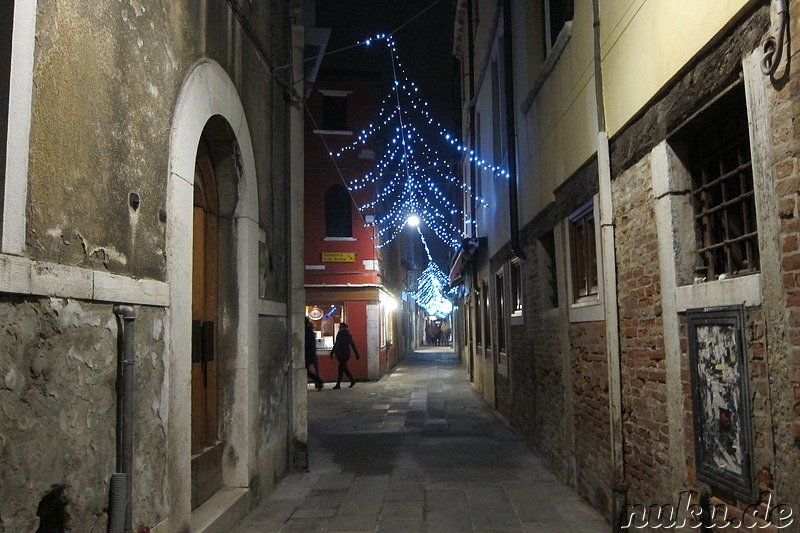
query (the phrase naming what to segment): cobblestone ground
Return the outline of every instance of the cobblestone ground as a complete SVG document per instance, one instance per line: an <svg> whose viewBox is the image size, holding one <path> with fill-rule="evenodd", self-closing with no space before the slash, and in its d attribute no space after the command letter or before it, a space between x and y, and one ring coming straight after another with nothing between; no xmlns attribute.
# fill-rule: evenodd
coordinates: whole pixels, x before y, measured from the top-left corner
<svg viewBox="0 0 800 533"><path fill-rule="evenodd" d="M471 387L468 376L452 351L417 351L378 382L356 384L355 388L332 389L330 383L320 392L309 389L310 472L287 476L271 496L247 516L234 533L294 532L470 532L597 533L611 530L610 526L570 488L557 481L536 455L520 442Z"/></svg>

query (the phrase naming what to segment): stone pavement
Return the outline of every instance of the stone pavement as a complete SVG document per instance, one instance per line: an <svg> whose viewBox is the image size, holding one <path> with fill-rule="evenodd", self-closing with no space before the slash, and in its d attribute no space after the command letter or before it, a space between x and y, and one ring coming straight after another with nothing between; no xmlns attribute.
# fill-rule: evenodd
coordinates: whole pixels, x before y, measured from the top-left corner
<svg viewBox="0 0 800 533"><path fill-rule="evenodd" d="M378 382L359 383L353 388L332 389L332 383L319 393L309 388L309 472L289 475L260 506L248 514L234 533L301 532L479 532L598 533L612 530L602 517L550 473L539 458L523 445L469 384L467 374L453 352L424 349L414 353Z"/></svg>

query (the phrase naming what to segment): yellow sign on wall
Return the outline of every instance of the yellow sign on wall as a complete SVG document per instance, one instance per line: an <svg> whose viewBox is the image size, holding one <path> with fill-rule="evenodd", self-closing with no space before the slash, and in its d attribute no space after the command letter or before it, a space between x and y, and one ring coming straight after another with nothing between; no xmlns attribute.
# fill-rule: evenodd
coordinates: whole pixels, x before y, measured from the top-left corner
<svg viewBox="0 0 800 533"><path fill-rule="evenodd" d="M322 252L321 256L321 262L340 262L353 263L355 260L355 253L351 252Z"/></svg>

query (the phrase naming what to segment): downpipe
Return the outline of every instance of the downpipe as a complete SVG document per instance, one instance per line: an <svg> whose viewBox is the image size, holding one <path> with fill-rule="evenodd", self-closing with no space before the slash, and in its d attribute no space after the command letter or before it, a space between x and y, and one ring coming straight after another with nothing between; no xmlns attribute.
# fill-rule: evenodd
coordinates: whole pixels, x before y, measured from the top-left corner
<svg viewBox="0 0 800 533"><path fill-rule="evenodd" d="M117 443L116 466L117 473L112 474L110 482L108 533L125 533L132 530L133 442L133 389L134 383L133 366L135 357L134 348L134 325L136 313L132 306L115 305L113 310L118 322L118 357L116 386L117 418L116 439Z"/></svg>
<svg viewBox="0 0 800 533"><path fill-rule="evenodd" d="M597 144L601 257L603 272L603 288L605 304L605 323L607 362L608 366L611 464L612 468L611 489L612 493L611 512L612 525L615 532L623 531L620 519L627 497L628 485L625 478L624 449L624 435L622 419L622 395L618 303L618 295L616 279L615 244L611 187L611 169L609 143L605 120L600 38L599 0L593 0L594 54L594 72L597 107L597 125L598 129Z"/></svg>
<svg viewBox="0 0 800 533"><path fill-rule="evenodd" d="M512 29L513 19L511 10L512 6L511 0L504 0L503 10L504 42L504 55L505 59L504 72L506 112L505 114L507 134L509 181L510 251L518 259L526 260L525 253L521 250L520 241L518 195L517 183L518 177L516 142L516 123L515 116L516 108L514 96L514 70Z"/></svg>

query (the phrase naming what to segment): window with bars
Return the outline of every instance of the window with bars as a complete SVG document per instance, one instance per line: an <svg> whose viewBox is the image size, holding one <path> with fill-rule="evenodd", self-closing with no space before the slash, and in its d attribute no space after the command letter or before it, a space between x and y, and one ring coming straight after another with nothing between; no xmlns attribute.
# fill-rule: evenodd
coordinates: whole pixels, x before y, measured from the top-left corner
<svg viewBox="0 0 800 533"><path fill-rule="evenodd" d="M505 279L504 272L501 270L495 273L495 300L496 312L495 314L498 328L497 335L497 344L498 352L506 352L505 311Z"/></svg>
<svg viewBox="0 0 800 533"><path fill-rule="evenodd" d="M570 254L572 277L572 299L575 303L588 298L597 298L599 289L594 208L594 203L590 202L570 216Z"/></svg>
<svg viewBox="0 0 800 533"><path fill-rule="evenodd" d="M0 42L0 215L2 212L5 187L6 165L6 153L8 126L11 57L14 11L15 1L5 1L0 8ZM2 216L0 216L0 229L2 229Z"/></svg>
<svg viewBox="0 0 800 533"><path fill-rule="evenodd" d="M482 284L481 296L483 300L482 304L483 308L483 332L485 347L490 349L492 345L491 324L491 309L489 293L489 285L488 280L484 280Z"/></svg>
<svg viewBox="0 0 800 533"><path fill-rule="evenodd" d="M481 293L477 293L475 301L476 305L475 310L475 333L476 345L480 347L483 346L483 334L482 321L484 316L483 307L483 296ZM482 287L481 291L485 290Z"/></svg>
<svg viewBox="0 0 800 533"><path fill-rule="evenodd" d="M743 84L739 83L723 95L694 119L681 139L687 153L687 165L691 178L691 193L696 241L695 276L710 281L729 276L733 277L758 272L760 267L756 216L748 122Z"/></svg>
<svg viewBox="0 0 800 533"><path fill-rule="evenodd" d="M523 308L523 298L521 262L517 259L513 259L510 263L511 302L512 306L511 311L511 316L522 316Z"/></svg>

